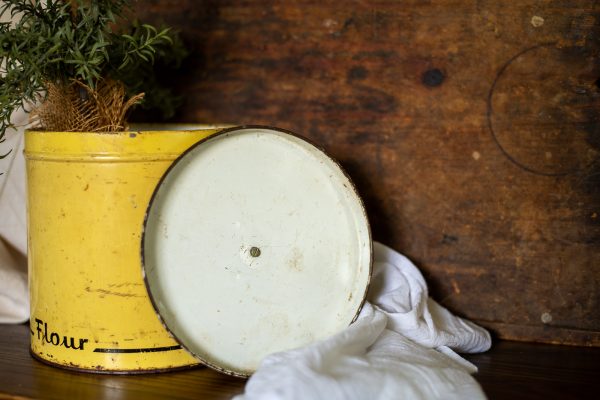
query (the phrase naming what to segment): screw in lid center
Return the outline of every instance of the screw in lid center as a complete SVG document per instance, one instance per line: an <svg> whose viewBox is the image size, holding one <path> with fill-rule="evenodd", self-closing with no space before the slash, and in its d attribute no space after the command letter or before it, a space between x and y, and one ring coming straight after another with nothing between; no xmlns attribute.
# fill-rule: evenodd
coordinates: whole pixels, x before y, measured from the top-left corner
<svg viewBox="0 0 600 400"><path fill-rule="evenodd" d="M261 254L261 250L257 247L251 247L249 252L252 257L259 257Z"/></svg>

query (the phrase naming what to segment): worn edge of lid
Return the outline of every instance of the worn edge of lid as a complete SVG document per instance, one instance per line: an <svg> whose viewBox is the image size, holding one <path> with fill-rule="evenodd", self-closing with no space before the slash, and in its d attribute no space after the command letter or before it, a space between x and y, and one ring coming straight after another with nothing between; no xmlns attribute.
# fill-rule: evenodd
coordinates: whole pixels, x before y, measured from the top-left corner
<svg viewBox="0 0 600 400"><path fill-rule="evenodd" d="M180 156L176 158L161 177L153 191L144 216L140 245L141 263L141 272L148 296L157 317L162 325L174 340L184 349L198 360L204 365L219 372L232 376L242 378L249 378L252 374L243 373L227 369L205 359L189 349L172 331L168 326L159 311L157 304L151 291L146 272L145 244L146 230L149 215L158 193L163 183L169 174L183 158L207 141L212 140L220 136L226 136L231 133L242 130L253 129L260 129L269 130L286 134L297 138L307 143L317 149L329 159L339 169L349 182L352 190L359 202L366 224L370 250L369 269L366 283L362 299L349 325L355 322L363 308L366 301L371 281L373 270L373 261L374 255L372 234L370 224L364 203L353 181L347 172L336 159L329 154L325 149L309 139L294 132L281 128L263 125L240 125L221 130L207 137L202 139L183 152Z"/></svg>

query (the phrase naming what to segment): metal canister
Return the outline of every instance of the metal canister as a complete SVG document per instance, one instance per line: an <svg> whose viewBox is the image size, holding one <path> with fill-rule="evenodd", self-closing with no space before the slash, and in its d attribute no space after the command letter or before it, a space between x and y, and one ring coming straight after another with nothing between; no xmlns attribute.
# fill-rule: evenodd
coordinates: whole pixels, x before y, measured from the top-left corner
<svg viewBox="0 0 600 400"><path fill-rule="evenodd" d="M169 131L130 131L113 134L97 133L28 131L25 135L25 154L27 162L28 192L28 232L29 278L31 305L31 353L38 359L58 366L88 371L119 373L146 372L187 367L198 364L198 360L183 349L162 326L150 303L141 274L140 240L145 211L156 184L175 158L195 143L218 130L215 126L202 129Z"/></svg>

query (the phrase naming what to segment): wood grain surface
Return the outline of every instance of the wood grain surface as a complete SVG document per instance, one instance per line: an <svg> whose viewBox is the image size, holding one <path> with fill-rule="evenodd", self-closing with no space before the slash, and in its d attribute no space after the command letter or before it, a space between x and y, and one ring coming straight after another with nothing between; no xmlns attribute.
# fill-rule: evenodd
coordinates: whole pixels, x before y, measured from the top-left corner
<svg viewBox="0 0 600 400"><path fill-rule="evenodd" d="M30 336L26 325L0 325L0 398L19 399L27 398L56 400L73 399L120 399L150 400L167 399L229 399L233 396L243 392L245 380L222 374L207 368L198 368L182 371L154 374L130 375L119 375L84 373L62 369L44 364L32 358L29 353Z"/></svg>
<svg viewBox="0 0 600 400"><path fill-rule="evenodd" d="M165 77L187 100L175 120L211 123L264 124L290 129L319 143L346 167L365 199L375 237L409 256L422 270L436 299L453 311L489 327L501 338L599 346L600 340L600 90L599 34L600 6L597 1L465 1L383 1L300 0L296 1L171 0L138 2L139 18L153 22L164 22L178 29L192 52L181 72Z"/></svg>
<svg viewBox="0 0 600 400"><path fill-rule="evenodd" d="M0 399L44 399L53 400L76 399L116 399L120 400L157 399L228 399L243 392L246 380L236 378L202 367L189 370L156 374L134 375L109 375L75 372L46 365L32 358L28 352L29 334L26 325L0 325ZM600 381L596 378L600 365L600 348L572 347L500 341L487 353L465 356L480 369L474 376L489 399L574 399L591 398L600 391Z"/></svg>

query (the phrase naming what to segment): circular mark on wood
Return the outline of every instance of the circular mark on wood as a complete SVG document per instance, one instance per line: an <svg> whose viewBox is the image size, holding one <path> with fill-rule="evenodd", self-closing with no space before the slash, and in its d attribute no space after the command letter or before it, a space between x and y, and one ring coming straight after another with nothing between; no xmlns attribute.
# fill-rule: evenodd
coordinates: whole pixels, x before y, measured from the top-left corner
<svg viewBox="0 0 600 400"><path fill-rule="evenodd" d="M589 61L586 56L575 49L560 49L555 47L554 43L544 43L524 50L509 59L499 71L488 95L488 105L487 116L490 131L499 148L510 161L527 172L545 176L562 176L580 171L590 164L599 156L599 152L590 145L590 139L596 130L594 122L588 111L594 107L588 90L578 90L584 82L589 81L588 86L593 86L593 80L589 80Z"/></svg>
<svg viewBox="0 0 600 400"><path fill-rule="evenodd" d="M422 78L422 82L425 86L434 87L440 86L443 82L445 78L444 72L437 68L427 70L427 71L423 73Z"/></svg>

